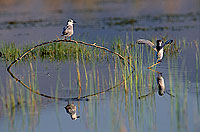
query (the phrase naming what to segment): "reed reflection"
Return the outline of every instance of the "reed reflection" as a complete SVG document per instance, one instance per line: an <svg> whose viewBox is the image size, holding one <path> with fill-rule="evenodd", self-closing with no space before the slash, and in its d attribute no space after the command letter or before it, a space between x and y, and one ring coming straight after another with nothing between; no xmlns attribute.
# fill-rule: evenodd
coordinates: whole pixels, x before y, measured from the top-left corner
<svg viewBox="0 0 200 132"><path fill-rule="evenodd" d="M78 115L77 116L76 109L76 105L73 104L75 103L69 103L69 101L67 106L65 106L66 113L67 112L69 114L72 120L77 120L79 118L81 117Z"/></svg>

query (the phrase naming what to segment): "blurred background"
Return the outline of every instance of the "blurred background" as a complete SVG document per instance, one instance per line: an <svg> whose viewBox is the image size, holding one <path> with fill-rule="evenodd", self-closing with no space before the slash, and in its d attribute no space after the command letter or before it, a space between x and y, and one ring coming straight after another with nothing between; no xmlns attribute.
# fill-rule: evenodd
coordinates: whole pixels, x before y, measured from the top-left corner
<svg viewBox="0 0 200 132"><path fill-rule="evenodd" d="M99 38L109 41L115 37L125 37L127 33L131 38L136 39L143 37L149 39L156 36L168 36L174 38L178 38L187 37L187 39L199 39L200 25L200 14L199 10L200 0L122 0L50 0L0 0L0 37L2 41L10 42L14 41L16 43L22 44L29 42L44 40L51 40L56 38L56 34L59 38L62 30L62 28L70 17L78 22L75 26L75 38L80 39L86 38L89 41Z"/></svg>

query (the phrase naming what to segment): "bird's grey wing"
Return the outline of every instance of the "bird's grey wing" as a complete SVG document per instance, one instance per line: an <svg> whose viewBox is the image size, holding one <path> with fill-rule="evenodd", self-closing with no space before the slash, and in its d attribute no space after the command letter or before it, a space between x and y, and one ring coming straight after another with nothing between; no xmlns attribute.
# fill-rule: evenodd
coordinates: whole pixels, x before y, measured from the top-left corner
<svg viewBox="0 0 200 132"><path fill-rule="evenodd" d="M63 30L61 35L63 35L61 36L65 35L65 33L66 27L63 27Z"/></svg>
<svg viewBox="0 0 200 132"><path fill-rule="evenodd" d="M136 43L141 44L146 44L150 46L157 52L156 46L150 41L148 40L142 39L140 39L136 41Z"/></svg>
<svg viewBox="0 0 200 132"><path fill-rule="evenodd" d="M172 43L174 41L172 40L168 40L163 44L162 48L167 45Z"/></svg>
<svg viewBox="0 0 200 132"><path fill-rule="evenodd" d="M68 35L68 33L70 33L72 29L72 26L68 25L67 26L63 28L62 36L63 35Z"/></svg>

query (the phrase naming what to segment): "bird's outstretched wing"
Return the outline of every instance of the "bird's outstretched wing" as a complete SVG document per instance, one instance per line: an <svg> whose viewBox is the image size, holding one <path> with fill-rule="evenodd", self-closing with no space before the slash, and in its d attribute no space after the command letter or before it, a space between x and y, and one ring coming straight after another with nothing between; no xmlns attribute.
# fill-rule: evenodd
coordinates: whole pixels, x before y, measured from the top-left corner
<svg viewBox="0 0 200 132"><path fill-rule="evenodd" d="M174 41L172 40L167 40L162 46L162 48L167 45L172 43Z"/></svg>
<svg viewBox="0 0 200 132"><path fill-rule="evenodd" d="M140 39L136 41L136 43L141 44L148 44L150 46L157 52L156 46L150 41L148 40L142 39Z"/></svg>
<svg viewBox="0 0 200 132"><path fill-rule="evenodd" d="M67 35L71 32L72 28L72 27L68 25L65 27L63 27L62 36Z"/></svg>

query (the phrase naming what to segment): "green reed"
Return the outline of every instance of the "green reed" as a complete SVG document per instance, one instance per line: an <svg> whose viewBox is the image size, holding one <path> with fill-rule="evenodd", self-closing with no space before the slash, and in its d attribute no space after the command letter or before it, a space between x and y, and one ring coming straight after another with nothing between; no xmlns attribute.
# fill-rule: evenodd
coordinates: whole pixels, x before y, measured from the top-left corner
<svg viewBox="0 0 200 132"><path fill-rule="evenodd" d="M2 83L1 81L1 99L0 101L3 103L2 108L4 114L7 115L9 120L8 125L8 130L11 131L17 131L14 129L19 128L22 130L25 129L25 124L28 124L29 128L30 131L30 129L32 130L34 129L34 125L37 121L35 118L35 116L39 116L39 112L36 111L39 111L40 103L40 97L35 98L35 94L32 93L28 91L24 91L21 85L17 84L15 81L10 78L6 81L5 88ZM22 122L21 127L17 126L16 128L15 124L16 126L15 116L19 110L22 112L23 121ZM29 117L29 122L24 122L24 121L27 116ZM32 77L31 75L31 80L33 80L36 78L32 78L33 76Z"/></svg>
<svg viewBox="0 0 200 132"><path fill-rule="evenodd" d="M82 49L81 52L81 61L84 69L85 79L86 79L85 86L85 93L87 93L88 81L88 77L86 68L85 61L83 56L84 56Z"/></svg>

